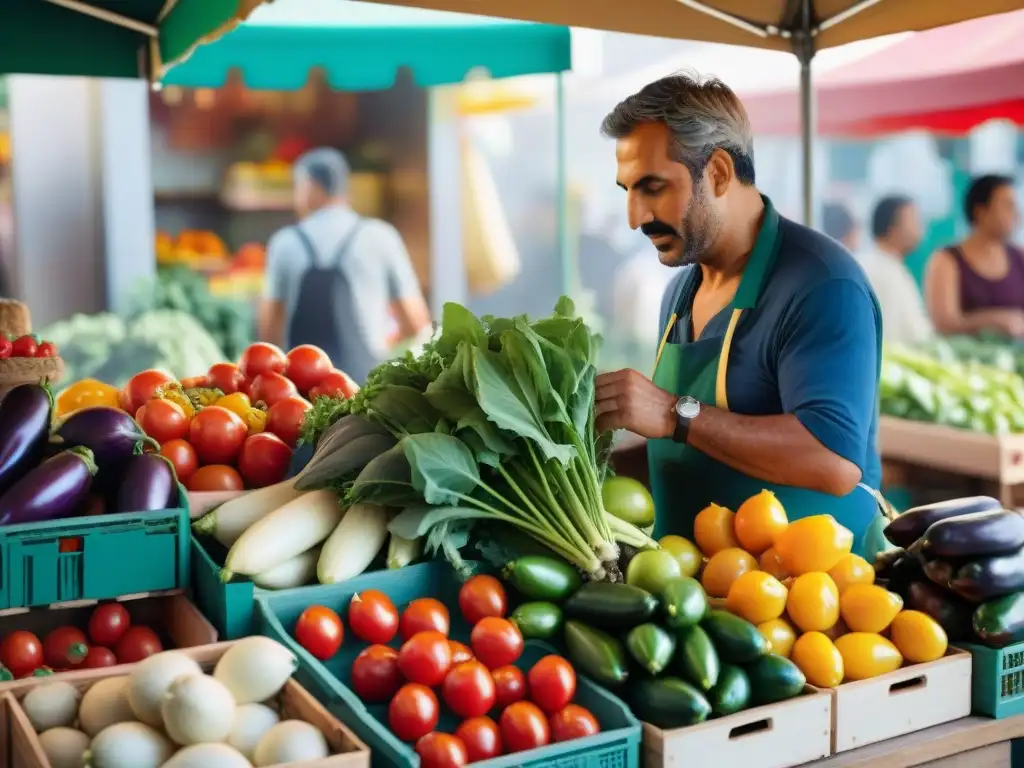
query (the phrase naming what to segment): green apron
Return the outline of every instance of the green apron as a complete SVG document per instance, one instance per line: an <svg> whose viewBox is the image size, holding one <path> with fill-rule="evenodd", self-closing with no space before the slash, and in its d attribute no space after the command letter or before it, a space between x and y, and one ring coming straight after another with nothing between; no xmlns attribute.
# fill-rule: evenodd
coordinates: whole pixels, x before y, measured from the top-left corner
<svg viewBox="0 0 1024 768"><path fill-rule="evenodd" d="M878 533L886 519L895 515L878 492L862 485L844 497L788 486L777 485L747 476L692 447L669 439L648 441L650 481L656 511L655 538L672 533L692 538L694 517L711 502L736 510L743 501L764 489L773 491L783 505L790 521L817 514L829 514L855 534L854 551L872 557L878 548ZM684 345L667 342L680 314L680 307L675 307L665 329L656 360L653 382L662 389L728 410L726 378L731 345L743 311L754 308L777 256L780 245L778 214L766 197L764 222L734 298L727 309L732 313L724 336L698 339ZM696 279L696 271L679 294L680 300L692 294L692 281ZM868 496L874 500L875 515L866 515L864 511Z"/></svg>

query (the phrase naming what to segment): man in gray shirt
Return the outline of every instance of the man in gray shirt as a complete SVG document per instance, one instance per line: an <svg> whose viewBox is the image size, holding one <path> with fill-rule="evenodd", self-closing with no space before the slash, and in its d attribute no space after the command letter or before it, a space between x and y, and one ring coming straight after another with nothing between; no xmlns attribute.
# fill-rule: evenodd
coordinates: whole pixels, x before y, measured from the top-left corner
<svg viewBox="0 0 1024 768"><path fill-rule="evenodd" d="M259 318L259 337L288 349L300 344L315 344L330 354L333 364L361 384L371 368L388 356L391 318L397 323L400 340L416 338L430 325L429 312L407 251L397 230L385 221L359 217L347 203L349 167L342 153L330 148L319 148L301 156L294 166L294 201L299 224L279 230L268 243L266 287Z"/></svg>

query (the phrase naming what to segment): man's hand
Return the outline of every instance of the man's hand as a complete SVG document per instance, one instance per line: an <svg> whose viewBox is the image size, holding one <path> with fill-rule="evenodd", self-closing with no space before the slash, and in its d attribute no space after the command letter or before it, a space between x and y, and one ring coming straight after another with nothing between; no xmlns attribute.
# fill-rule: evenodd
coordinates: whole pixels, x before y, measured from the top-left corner
<svg viewBox="0 0 1024 768"><path fill-rule="evenodd" d="M674 407L679 397L660 388L632 368L599 375L596 381L596 429L598 433L619 429L625 429L648 439L668 438L674 434L676 423Z"/></svg>

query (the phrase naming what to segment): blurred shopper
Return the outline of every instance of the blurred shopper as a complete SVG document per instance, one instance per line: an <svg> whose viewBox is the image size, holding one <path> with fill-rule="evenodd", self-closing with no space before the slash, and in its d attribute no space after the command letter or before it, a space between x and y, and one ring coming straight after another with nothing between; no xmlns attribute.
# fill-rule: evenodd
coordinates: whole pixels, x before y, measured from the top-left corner
<svg viewBox="0 0 1024 768"><path fill-rule="evenodd" d="M414 339L430 326L429 312L402 238L393 226L381 220L359 217L348 204L349 166L344 156L335 149L321 148L305 153L294 165L294 204L299 223L276 232L268 244L266 290L260 313L260 337L288 348L301 344L313 344L327 351L335 365L361 384L369 371L388 355L389 311L397 322L401 341Z"/></svg>
<svg viewBox="0 0 1024 768"><path fill-rule="evenodd" d="M928 310L935 328L942 334L973 334L993 332L1016 339L1024 339L1024 252L1008 242L1020 223L1012 177L999 175L985 175L974 180L966 193L964 211L971 226L971 233L960 243L938 251L931 257L926 274L925 293Z"/></svg>
<svg viewBox="0 0 1024 768"><path fill-rule="evenodd" d="M825 234L844 245L851 253L856 252L859 246L859 233L856 220L846 206L840 203L831 202L823 205L822 228Z"/></svg>
<svg viewBox="0 0 1024 768"><path fill-rule="evenodd" d="M883 340L888 343L911 344L926 341L935 334L925 308L923 297L913 276L904 261L920 244L922 237L922 227L917 207L910 198L902 196L889 196L880 200L875 207L871 221L872 245L857 255L870 281L880 304L883 321Z"/></svg>

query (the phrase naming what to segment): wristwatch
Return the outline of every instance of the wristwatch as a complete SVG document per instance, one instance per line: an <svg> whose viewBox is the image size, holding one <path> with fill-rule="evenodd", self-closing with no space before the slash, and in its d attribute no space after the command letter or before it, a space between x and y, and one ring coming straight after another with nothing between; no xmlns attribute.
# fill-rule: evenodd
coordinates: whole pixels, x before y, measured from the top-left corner
<svg viewBox="0 0 1024 768"><path fill-rule="evenodd" d="M673 440L678 443L683 444L687 444L690 424L694 418L696 418L700 411L700 402L693 397L685 396L677 401L674 406L674 410L676 415L676 424L673 436Z"/></svg>

